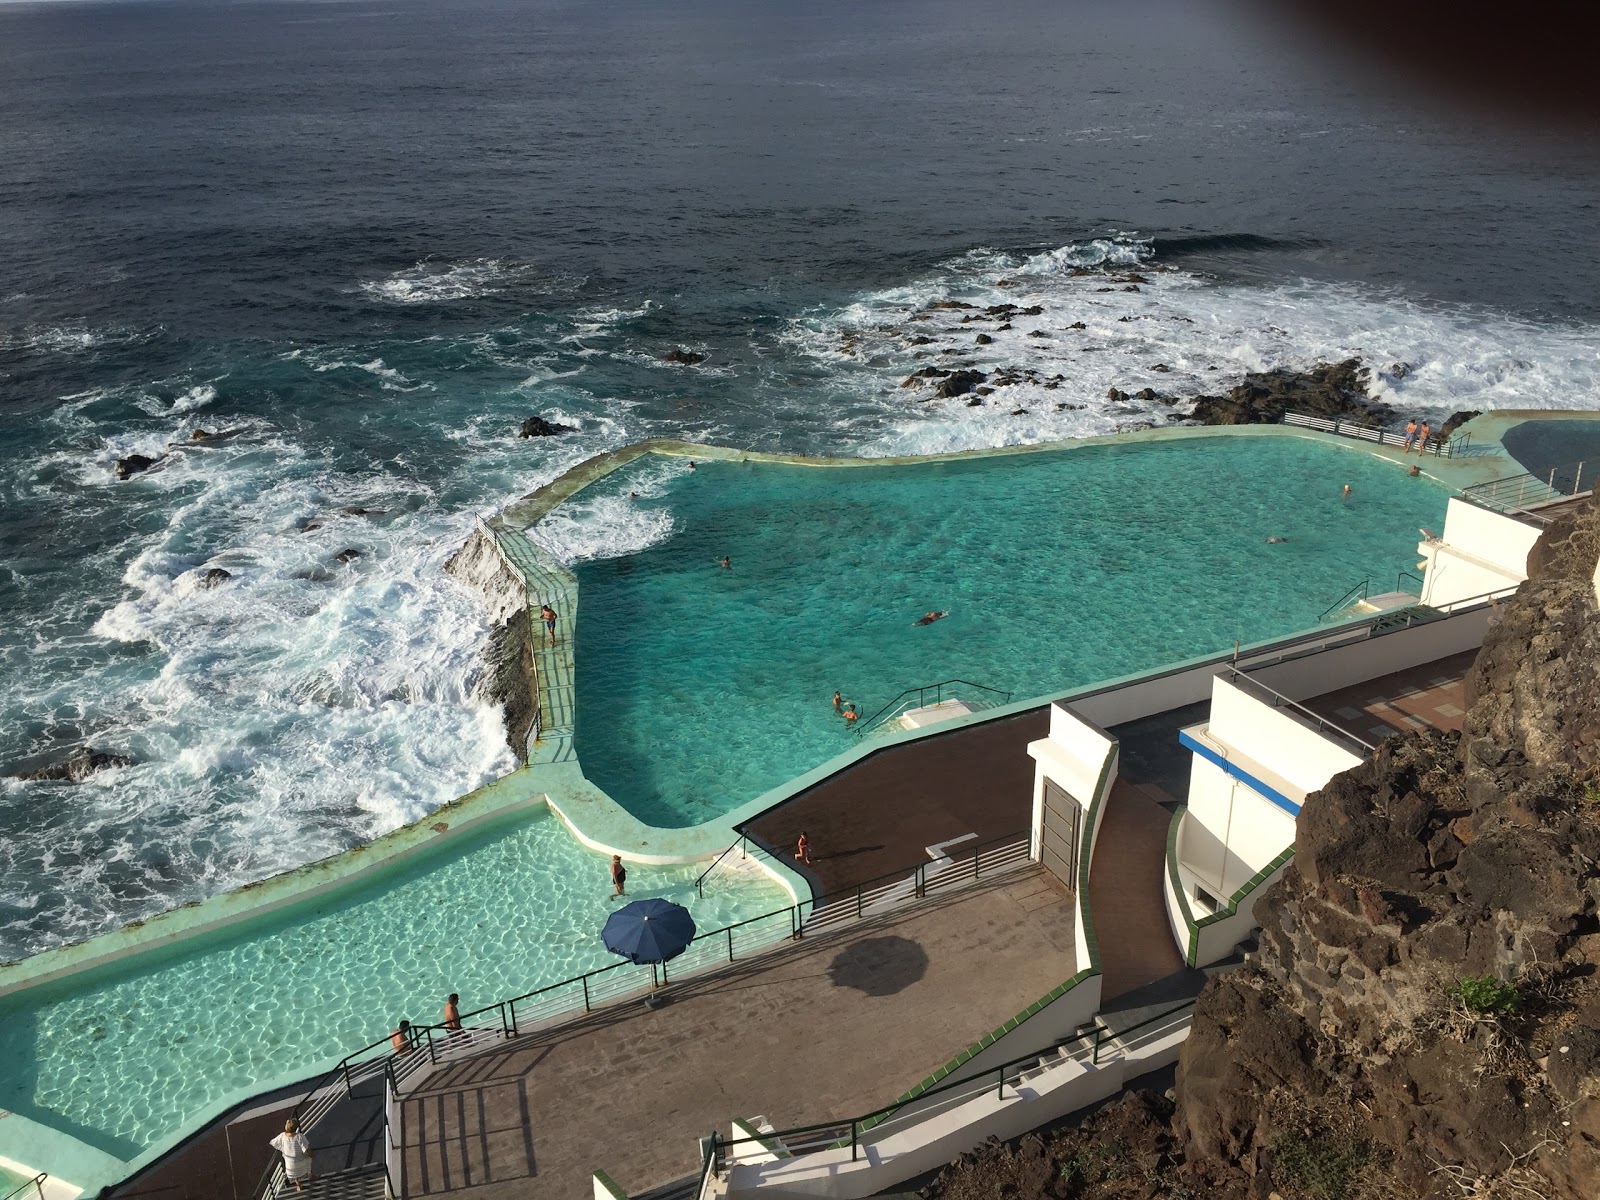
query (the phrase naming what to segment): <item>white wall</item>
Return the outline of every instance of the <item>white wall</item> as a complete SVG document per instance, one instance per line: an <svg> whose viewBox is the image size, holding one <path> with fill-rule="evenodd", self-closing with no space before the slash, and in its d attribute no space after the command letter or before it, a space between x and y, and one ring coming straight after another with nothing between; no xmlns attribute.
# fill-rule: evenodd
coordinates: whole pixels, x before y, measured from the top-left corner
<svg viewBox="0 0 1600 1200"><path fill-rule="evenodd" d="M1253 911L1256 902L1269 886L1282 877L1289 864L1285 862L1260 882L1249 894L1242 898L1234 914L1201 925L1193 966L1207 966L1228 957L1239 943L1247 938L1257 927Z"/></svg>
<svg viewBox="0 0 1600 1200"><path fill-rule="evenodd" d="M1211 738L1226 748L1225 758L1251 760L1239 764L1245 770L1271 784L1273 775L1289 782L1300 795L1289 794L1296 803L1307 793L1318 789L1333 776L1360 763L1361 757L1292 716L1289 711L1266 704L1220 677L1214 685L1208 732Z"/></svg>
<svg viewBox="0 0 1600 1200"><path fill-rule="evenodd" d="M1093 800L1095 788L1106 760L1115 743L1110 737L1072 712L1061 701L1050 706L1050 725L1047 737L1027 744L1028 753L1036 762L1033 797L1030 855L1036 862L1040 859L1044 810L1043 800L1045 780L1050 779L1065 790L1087 810Z"/></svg>
<svg viewBox="0 0 1600 1200"><path fill-rule="evenodd" d="M1542 532L1541 528L1453 497L1448 503L1442 541L1421 543L1419 550L1427 560L1422 602L1437 606L1517 585L1526 578L1526 557Z"/></svg>
<svg viewBox="0 0 1600 1200"><path fill-rule="evenodd" d="M1251 678L1292 699L1297 701L1480 647L1495 611L1486 606L1353 641L1307 656L1290 659L1274 665L1248 670Z"/></svg>
<svg viewBox="0 0 1600 1200"><path fill-rule="evenodd" d="M1180 864L1222 902L1295 841L1295 817L1200 756L1194 756L1188 812L1179 833L1177 850Z"/></svg>

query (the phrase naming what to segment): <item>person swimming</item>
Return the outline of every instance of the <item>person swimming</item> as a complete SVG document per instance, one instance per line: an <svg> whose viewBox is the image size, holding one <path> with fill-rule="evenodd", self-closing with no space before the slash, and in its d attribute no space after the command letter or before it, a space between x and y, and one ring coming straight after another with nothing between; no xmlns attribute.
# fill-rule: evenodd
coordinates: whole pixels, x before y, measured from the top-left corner
<svg viewBox="0 0 1600 1200"><path fill-rule="evenodd" d="M1279 536L1269 536L1266 540L1267 544L1273 544L1286 543L1290 541L1289 537Z"/></svg>
<svg viewBox="0 0 1600 1200"><path fill-rule="evenodd" d="M949 615L949 611L930 611L914 623L914 626L924 626L932 623Z"/></svg>

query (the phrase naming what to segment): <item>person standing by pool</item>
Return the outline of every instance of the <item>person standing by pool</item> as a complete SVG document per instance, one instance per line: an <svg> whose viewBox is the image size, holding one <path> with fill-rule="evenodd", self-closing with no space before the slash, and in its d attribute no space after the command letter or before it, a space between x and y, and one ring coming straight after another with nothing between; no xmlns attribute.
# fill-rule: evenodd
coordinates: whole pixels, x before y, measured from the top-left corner
<svg viewBox="0 0 1600 1200"><path fill-rule="evenodd" d="M620 896L626 895L625 887L627 871L619 855L613 855L611 866L611 876L615 890L615 895Z"/></svg>
<svg viewBox="0 0 1600 1200"><path fill-rule="evenodd" d="M541 605L540 615L547 629L551 646L556 642L555 631L558 618L556 611L547 603Z"/></svg>
<svg viewBox="0 0 1600 1200"><path fill-rule="evenodd" d="M810 844L805 832L801 831L799 835L794 858L805 865L811 865Z"/></svg>
<svg viewBox="0 0 1600 1200"><path fill-rule="evenodd" d="M307 1139L298 1129L296 1120L292 1117L285 1122L284 1131L272 1139L269 1144L282 1154L286 1179L294 1183L296 1191L304 1191L303 1182L311 1178L312 1152Z"/></svg>
<svg viewBox="0 0 1600 1200"><path fill-rule="evenodd" d="M1431 428L1429 423L1424 421L1421 426L1417 441L1417 452L1419 456L1425 451L1428 441L1431 435Z"/></svg>
<svg viewBox="0 0 1600 1200"><path fill-rule="evenodd" d="M459 1011L459 995L452 992L448 997L444 1007L444 1025L446 1030L452 1034L459 1034L464 1032Z"/></svg>
<svg viewBox="0 0 1600 1200"><path fill-rule="evenodd" d="M411 1027L408 1020L403 1019L398 1022L398 1026L391 1034L391 1045L394 1055L399 1056L408 1053L411 1048Z"/></svg>
<svg viewBox="0 0 1600 1200"><path fill-rule="evenodd" d="M1403 453L1409 453L1417 437L1418 427L1418 423L1416 419L1412 418L1408 422L1404 429L1405 434L1403 446Z"/></svg>

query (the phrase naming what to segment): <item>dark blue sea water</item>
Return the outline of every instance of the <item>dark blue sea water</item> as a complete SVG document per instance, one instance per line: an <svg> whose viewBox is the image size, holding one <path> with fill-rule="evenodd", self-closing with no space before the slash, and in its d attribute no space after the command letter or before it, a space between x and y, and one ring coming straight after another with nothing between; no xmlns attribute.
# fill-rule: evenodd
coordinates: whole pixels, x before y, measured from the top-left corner
<svg viewBox="0 0 1600 1200"><path fill-rule="evenodd" d="M1374 81L1258 25L1258 12L1211 3L680 0L583 4L536 0L78 3L0 4L0 606L0 755L9 769L86 741L137 760L79 785L4 783L0 799L0 957L29 952L340 849L404 821L508 768L496 714L475 695L481 617L437 569L472 520L600 449L656 433L789 450L884 454L1034 441L1175 419L1169 405L1107 402L1107 387L1193 394L1256 368L1352 354L1412 370L1377 380L1390 399L1421 414L1506 405L1596 406L1600 272L1593 252L1600 160L1592 140L1440 110L1398 78ZM1035 371L1035 379L978 408L894 385L930 360ZM915 323L916 308L937 297L1041 308L980 347L955 313ZM579 428L547 442L512 436L535 411ZM164 456L150 473L119 483L110 468L130 452ZM618 530L574 533L574 554L605 554ZM199 427L238 435L205 447L172 448ZM1071 272L1104 265L1141 273L1144 285ZM679 347L708 356L691 368L661 361ZM208 590L198 580L214 566L233 577Z"/></svg>

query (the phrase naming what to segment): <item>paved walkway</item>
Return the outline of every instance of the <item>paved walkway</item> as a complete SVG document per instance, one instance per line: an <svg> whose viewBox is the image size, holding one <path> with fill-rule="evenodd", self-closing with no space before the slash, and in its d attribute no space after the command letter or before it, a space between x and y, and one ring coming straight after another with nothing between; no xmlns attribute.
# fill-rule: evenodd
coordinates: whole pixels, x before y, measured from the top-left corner
<svg viewBox="0 0 1600 1200"><path fill-rule="evenodd" d="M806 831L814 859L808 874L817 895L830 895L891 873L910 874L916 864L929 862L926 846L975 833L970 846L1026 830L1031 822L1034 766L1026 745L1048 733L1048 705L1014 716L887 747L744 824L744 829L789 863L800 831Z"/></svg>
<svg viewBox="0 0 1600 1200"><path fill-rule="evenodd" d="M1163 888L1166 840L1171 815L1142 788L1118 780L1114 783L1096 842L1090 882L1090 901L1102 971L1102 1004L1183 969L1184 965L1168 923Z"/></svg>
<svg viewBox="0 0 1600 1200"><path fill-rule="evenodd" d="M884 1104L1072 974L1073 909L1060 887L1040 868L1025 869L673 988L674 1002L655 1012L633 1004L438 1071L404 1105L406 1195L453 1195L478 1199L587 1196L593 1169L604 1169L631 1195L698 1170L697 1139L714 1129L726 1135L731 1118L767 1115L779 1129L857 1115Z"/></svg>
<svg viewBox="0 0 1600 1200"><path fill-rule="evenodd" d="M1479 651L1471 650L1307 699L1305 706L1359 738L1374 743L1397 732L1406 733L1429 728L1446 731L1460 731L1466 707L1464 679Z"/></svg>

